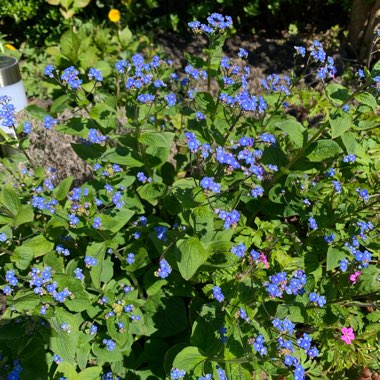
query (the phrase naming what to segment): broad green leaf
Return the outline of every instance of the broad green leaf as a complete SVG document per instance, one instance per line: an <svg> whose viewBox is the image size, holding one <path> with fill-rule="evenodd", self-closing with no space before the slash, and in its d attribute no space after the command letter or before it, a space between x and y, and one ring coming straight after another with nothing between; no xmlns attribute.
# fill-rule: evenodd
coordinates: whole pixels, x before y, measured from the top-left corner
<svg viewBox="0 0 380 380"><path fill-rule="evenodd" d="M184 240L178 240L177 247L179 251L178 264L178 268L182 276L186 281L192 278L200 266L208 259L209 253L205 249L202 244L197 237L191 237Z"/></svg>
<svg viewBox="0 0 380 380"><path fill-rule="evenodd" d="M115 109L103 103L98 103L92 108L90 112L90 116L92 119L97 121L103 128L115 128L117 123L117 118Z"/></svg>
<svg viewBox="0 0 380 380"><path fill-rule="evenodd" d="M114 318L108 318L106 321L107 331L109 336L118 343L118 345L122 348L127 344L128 340L132 339L131 335L128 333L129 327L129 316L125 314L122 315L122 316L116 319ZM120 333L117 323L120 322L124 323L125 327L125 331Z"/></svg>
<svg viewBox="0 0 380 380"><path fill-rule="evenodd" d="M363 92L356 95L355 98L358 102L369 107L372 111L376 111L376 110L378 107L376 99L373 95L367 92Z"/></svg>
<svg viewBox="0 0 380 380"><path fill-rule="evenodd" d="M71 145L73 149L78 156L84 160L97 160L101 158L102 157L102 153L104 150L104 148L99 146L98 144L94 144L90 145L71 143Z"/></svg>
<svg viewBox="0 0 380 380"><path fill-rule="evenodd" d="M144 165L141 157L137 151L128 147L124 147L120 148L116 148L108 149L101 157L102 162L108 162L131 167L140 167Z"/></svg>
<svg viewBox="0 0 380 380"><path fill-rule="evenodd" d="M331 137L334 139L340 136L350 129L352 125L352 121L351 117L347 114L343 112L331 116L329 121L331 126Z"/></svg>
<svg viewBox="0 0 380 380"><path fill-rule="evenodd" d="M330 158L334 157L343 151L341 148L335 141L326 139L327 140L320 140L311 145L310 149L307 151L311 152L306 155L308 159L313 162L320 162Z"/></svg>
<svg viewBox="0 0 380 380"><path fill-rule="evenodd" d="M92 351L99 361L99 365L100 365L107 362L116 362L122 360L123 360L123 356L119 349L117 348L112 351L107 350L104 346L100 347L99 344L95 343L92 346Z"/></svg>
<svg viewBox="0 0 380 380"><path fill-rule="evenodd" d="M130 30L127 25L125 28L120 31L119 32L119 38L122 45L122 46L127 47L133 39L133 36L131 30Z"/></svg>
<svg viewBox="0 0 380 380"><path fill-rule="evenodd" d="M134 211L129 210L124 208L122 208L113 215L112 216L110 215L104 214L101 216L103 228L104 230L108 230L114 233L118 232L131 218L134 214Z"/></svg>
<svg viewBox="0 0 380 380"><path fill-rule="evenodd" d="M20 295L15 296L12 301L9 302L9 305L15 307L16 310L21 313L26 311L30 311L39 305L41 301L40 300L39 296L35 294L32 292L28 292L28 294Z"/></svg>
<svg viewBox="0 0 380 380"><path fill-rule="evenodd" d="M345 253L342 251L333 247L329 247L327 253L327 271L334 269L339 266L339 261L346 257Z"/></svg>
<svg viewBox="0 0 380 380"><path fill-rule="evenodd" d="M175 135L171 132L146 132L141 135L139 139L139 142L145 145L155 147L159 147L170 148L172 144Z"/></svg>
<svg viewBox="0 0 380 380"><path fill-rule="evenodd" d="M14 255L11 256L11 260L15 263L18 268L24 270L28 267L33 258L42 256L54 249L54 243L49 241L42 235L38 235L27 241L20 246L16 247L14 251Z"/></svg>
<svg viewBox="0 0 380 380"><path fill-rule="evenodd" d="M54 279L58 282L60 290L66 288L73 294L73 298L69 298L65 301L65 305L70 311L77 312L81 312L89 308L91 304L90 303L90 296L88 292L84 289L83 284L80 280L73 277L65 274L58 273L54 275Z"/></svg>
<svg viewBox="0 0 380 380"><path fill-rule="evenodd" d="M63 360L68 362L75 365L75 358L76 350L80 333L79 330L79 322L78 318L74 315L66 311L62 308L55 308L53 317L50 322L51 324L51 330L50 347L52 351L60 356ZM71 327L71 332L69 333L61 328L62 323L66 323Z"/></svg>
<svg viewBox="0 0 380 380"><path fill-rule="evenodd" d="M366 156L366 153L363 148L362 144L360 144L357 140L356 135L352 132L346 132L346 133L342 135L342 140L348 154L355 154L360 157L362 158Z"/></svg>
<svg viewBox="0 0 380 380"><path fill-rule="evenodd" d="M141 198L147 201L153 205L157 205L157 204L159 200L165 193L166 189L166 185L162 183L148 183L138 188L138 193Z"/></svg>
<svg viewBox="0 0 380 380"><path fill-rule="evenodd" d="M9 185L5 185L2 189L0 195L0 204L8 210L10 211L13 216L18 214L17 213L21 210L21 203L17 194L13 187Z"/></svg>
<svg viewBox="0 0 380 380"><path fill-rule="evenodd" d="M60 183L53 191L52 196L53 197L59 201L65 199L69 191L74 178L71 176L66 178L62 181Z"/></svg>
<svg viewBox="0 0 380 380"><path fill-rule="evenodd" d="M78 379L81 380L98 380L103 370L102 367L98 366L94 366L85 369L79 373Z"/></svg>
<svg viewBox="0 0 380 380"><path fill-rule="evenodd" d="M87 247L86 252L86 256L90 256L97 259L97 264L93 267L90 270L90 274L92 281L95 286L95 287L100 288L101 284L101 275L103 267L103 263L106 250L106 243L104 242L93 242Z"/></svg>
<svg viewBox="0 0 380 380"><path fill-rule="evenodd" d="M287 134L296 147L302 147L306 139L306 131L302 124L298 122L295 118L289 118L289 119L276 123L275 126L276 128L280 129Z"/></svg>
<svg viewBox="0 0 380 380"><path fill-rule="evenodd" d="M78 51L80 47L80 41L78 37L74 31L70 30L69 30L63 34L60 40L60 45L62 54L66 56L70 61L75 62L78 56Z"/></svg>
<svg viewBox="0 0 380 380"><path fill-rule="evenodd" d="M191 219L190 221L193 228L198 237L202 243L207 243L211 240L214 235L214 214L209 206L201 206L203 207L198 207L193 210L191 215Z"/></svg>
<svg viewBox="0 0 380 380"><path fill-rule="evenodd" d="M12 225L17 226L27 223L33 222L34 218L34 213L32 205L28 204L29 205L22 205L20 210L15 216L13 220Z"/></svg>
<svg viewBox="0 0 380 380"><path fill-rule="evenodd" d="M329 98L334 101L338 104L343 104L347 99L349 95L348 93L348 89L340 84L338 83L333 83L335 82L328 84L326 87L326 92Z"/></svg>
<svg viewBox="0 0 380 380"><path fill-rule="evenodd" d="M62 375L64 375L67 379L74 380L78 380L80 379L78 374L76 370L74 365L68 362L62 361L64 362L59 363L55 372L55 376Z"/></svg>
<svg viewBox="0 0 380 380"><path fill-rule="evenodd" d="M182 369L187 372L192 371L203 362L207 359L200 351L198 347L189 346L183 349L175 358L173 363L173 367Z"/></svg>

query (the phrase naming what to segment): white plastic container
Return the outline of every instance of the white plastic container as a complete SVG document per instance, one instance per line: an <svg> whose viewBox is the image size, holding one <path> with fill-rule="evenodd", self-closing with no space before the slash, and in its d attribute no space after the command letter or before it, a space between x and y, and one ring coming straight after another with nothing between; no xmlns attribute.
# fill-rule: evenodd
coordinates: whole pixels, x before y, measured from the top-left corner
<svg viewBox="0 0 380 380"><path fill-rule="evenodd" d="M21 75L17 59L13 57L5 56L0 56L0 96L5 95L11 97L11 102L15 107L17 113L27 106L27 100L25 91L21 77ZM0 128L4 131L9 135L15 137L13 129L6 127L0 125Z"/></svg>

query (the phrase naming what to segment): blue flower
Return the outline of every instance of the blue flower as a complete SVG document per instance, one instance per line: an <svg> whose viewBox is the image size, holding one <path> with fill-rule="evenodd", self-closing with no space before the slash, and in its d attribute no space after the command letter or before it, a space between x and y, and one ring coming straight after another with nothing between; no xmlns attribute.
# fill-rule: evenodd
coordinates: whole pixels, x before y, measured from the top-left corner
<svg viewBox="0 0 380 380"><path fill-rule="evenodd" d="M213 289L213 297L219 302L223 302L224 300L225 299L220 287L218 286L214 286Z"/></svg>
<svg viewBox="0 0 380 380"><path fill-rule="evenodd" d="M103 81L103 77L100 71L94 68L90 68L89 70L88 77L90 80L94 78L96 82L97 81L99 82Z"/></svg>
<svg viewBox="0 0 380 380"><path fill-rule="evenodd" d="M86 267L90 268L96 265L97 263L97 259L93 257L86 255L84 260Z"/></svg>
<svg viewBox="0 0 380 380"><path fill-rule="evenodd" d="M231 248L231 252L235 254L238 258L243 258L245 254L246 249L247 249L245 245L242 243L237 244L239 245L234 246Z"/></svg>
<svg viewBox="0 0 380 380"><path fill-rule="evenodd" d="M167 105L170 107L174 106L176 103L176 95L174 93L170 93L172 94L169 94L165 96L165 100L167 101Z"/></svg>
<svg viewBox="0 0 380 380"><path fill-rule="evenodd" d="M186 375L186 372L177 368L173 368L170 374L170 377L172 380L181 379Z"/></svg>
<svg viewBox="0 0 380 380"><path fill-rule="evenodd" d="M93 228L98 229L100 229L102 226L102 221L100 217L95 217L94 220L93 224Z"/></svg>
<svg viewBox="0 0 380 380"><path fill-rule="evenodd" d="M44 122L43 124L46 129L51 129L52 127L57 125L58 121L59 120L55 119L49 115L46 115L44 118Z"/></svg>
<svg viewBox="0 0 380 380"><path fill-rule="evenodd" d="M155 273L155 275L162 278L163 279L167 278L172 271L172 269L168 262L164 259L161 259L159 265L160 263L160 265L159 269Z"/></svg>
<svg viewBox="0 0 380 380"><path fill-rule="evenodd" d="M53 78L53 72L55 69L55 67L53 65L49 64L45 67L44 71L44 75L49 77L52 78Z"/></svg>
<svg viewBox="0 0 380 380"><path fill-rule="evenodd" d="M27 134L31 133L32 129L32 126L30 122L26 121L25 123L24 121L23 131L26 135Z"/></svg>
<svg viewBox="0 0 380 380"><path fill-rule="evenodd" d="M106 346L106 348L108 351L112 351L116 348L116 344L112 339L106 340L108 339L103 339L103 344L107 345Z"/></svg>
<svg viewBox="0 0 380 380"><path fill-rule="evenodd" d="M128 253L126 260L128 264L133 264L135 261L135 254L131 253Z"/></svg>
<svg viewBox="0 0 380 380"><path fill-rule="evenodd" d="M238 56L241 58L247 58L248 56L248 51L242 48L239 48Z"/></svg>

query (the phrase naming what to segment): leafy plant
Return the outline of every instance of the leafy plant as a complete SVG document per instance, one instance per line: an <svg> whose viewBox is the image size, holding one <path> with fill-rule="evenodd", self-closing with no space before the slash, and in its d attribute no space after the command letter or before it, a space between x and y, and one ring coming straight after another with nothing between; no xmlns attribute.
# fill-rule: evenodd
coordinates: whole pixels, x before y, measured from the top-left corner
<svg viewBox="0 0 380 380"><path fill-rule="evenodd" d="M20 155L4 159L3 186L0 195L0 252L2 290L7 301L0 331L3 374L23 378L111 379L118 378L252 379L293 377L297 379L354 378L362 366L377 369L379 321L379 238L376 232L379 208L379 118L377 114L380 62L372 70L359 70L357 88L348 88L334 81L336 72L333 59L327 56L320 42L295 49L296 68L290 78L271 75L263 81L260 93L253 95L249 90L249 67L244 63L249 53L241 48L234 59L223 56L222 45L232 25L231 18L212 13L206 25L195 20L188 25L196 33L206 34L210 42L203 58L190 56L183 73L174 72L171 62L154 55L149 61L140 54L116 62L115 92L98 97L107 72L104 66L91 67L81 72L72 65L62 71L49 64L44 73L65 91L65 101L57 99L48 116L34 106L28 110L39 118L48 135L51 129L82 139L71 144L77 154L93 166L93 179L73 189L71 176L56 185L54 169L36 168L28 152L28 136L33 126L28 119L15 126L18 140L7 140L30 160L20 171ZM80 56L80 42L71 35L62 41L59 52L72 63ZM16 123L8 98L2 98L2 125L12 126ZM60 118L69 106L72 118Z"/></svg>

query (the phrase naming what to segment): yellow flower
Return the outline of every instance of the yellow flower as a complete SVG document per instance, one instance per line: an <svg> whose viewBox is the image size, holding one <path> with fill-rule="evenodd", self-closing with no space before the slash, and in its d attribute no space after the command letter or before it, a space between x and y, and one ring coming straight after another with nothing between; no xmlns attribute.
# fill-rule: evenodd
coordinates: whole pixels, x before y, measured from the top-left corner
<svg viewBox="0 0 380 380"><path fill-rule="evenodd" d="M17 50L13 45L9 44L6 44L4 45L5 47L6 48L10 50L14 50L13 51Z"/></svg>
<svg viewBox="0 0 380 380"><path fill-rule="evenodd" d="M115 9L111 9L109 12L108 17L110 21L116 23L120 21L121 15L119 10Z"/></svg>

